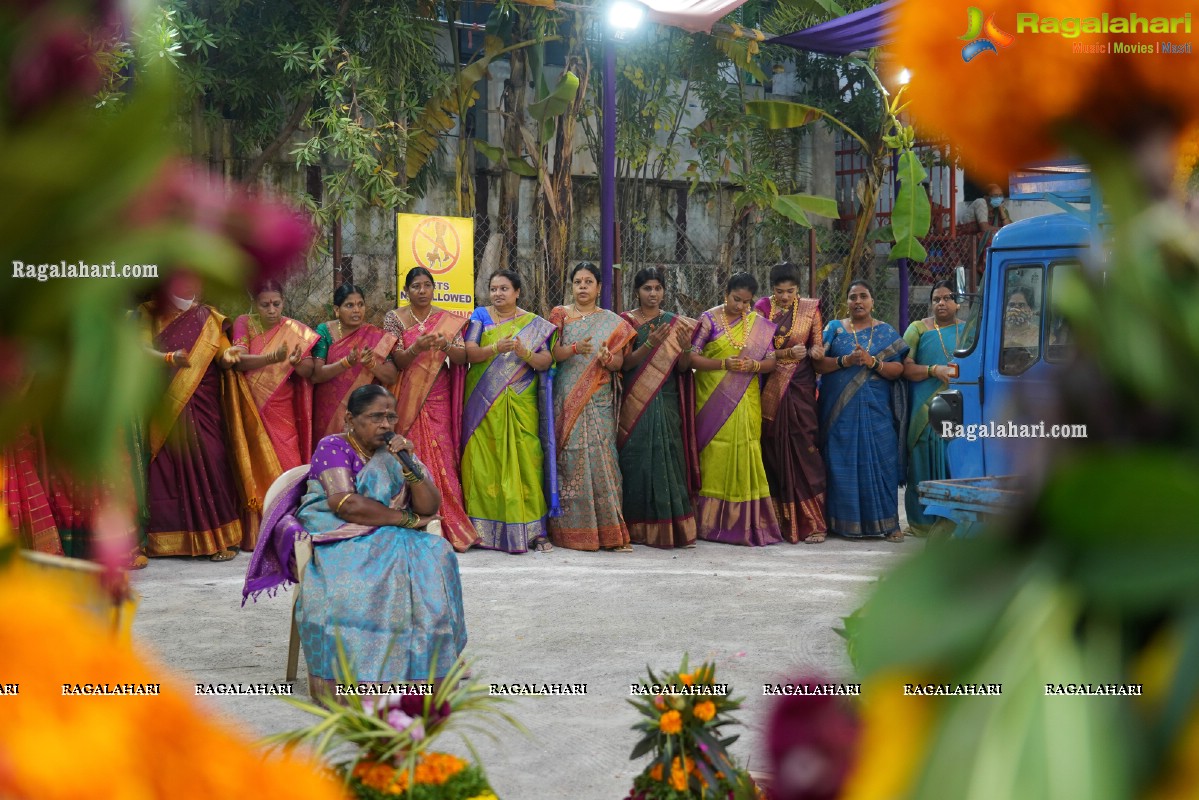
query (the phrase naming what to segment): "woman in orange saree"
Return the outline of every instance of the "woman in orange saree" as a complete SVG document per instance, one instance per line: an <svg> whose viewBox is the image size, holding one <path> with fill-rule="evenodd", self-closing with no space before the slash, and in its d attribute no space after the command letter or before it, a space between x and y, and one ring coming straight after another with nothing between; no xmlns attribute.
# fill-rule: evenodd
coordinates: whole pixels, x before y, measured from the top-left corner
<svg viewBox="0 0 1199 800"><path fill-rule="evenodd" d="M443 534L456 551L464 552L480 540L465 510L459 463L464 395L466 352L461 333L470 320L432 305L435 289L432 273L422 267L417 267L406 273L404 289L409 301L408 306L387 312L383 324L384 331L396 337L397 343L389 358L398 371L398 378L392 385L397 404L396 432L412 441L415 451L427 466L441 494L440 514Z"/></svg>
<svg viewBox="0 0 1199 800"><path fill-rule="evenodd" d="M622 484L616 448L616 396L612 374L620 371L625 346L636 337L636 331L621 317L597 306L601 277L595 265L583 261L575 266L571 275L574 303L553 309L549 321L557 328L552 355L558 363L554 384L554 417L557 442L561 515L550 519L551 538L555 545L571 549L631 551L629 532L622 513Z"/></svg>
<svg viewBox="0 0 1199 800"><path fill-rule="evenodd" d="M281 470L244 378L231 369L241 356L227 338L232 327L224 316L198 301L199 283L193 278L176 273L159 296L138 309L148 352L164 362L171 373L161 408L150 418L149 439L147 548L149 556L206 555L218 562L235 557L238 547L252 551L256 542L264 493Z"/></svg>
<svg viewBox="0 0 1199 800"><path fill-rule="evenodd" d="M333 300L337 319L318 324L315 331L319 338L311 351L315 364L311 381L315 385L313 408L313 442L342 431L348 398L355 389L371 383L385 383L388 373L382 366L396 343L395 337L366 322L365 292L359 287L345 282L335 291Z"/></svg>
<svg viewBox="0 0 1199 800"><path fill-rule="evenodd" d="M244 373L260 415L283 471L308 463L313 450L312 427L312 387L307 378L311 377L315 366L311 353L318 339L317 334L306 325L283 315L282 289L276 282L261 285L255 295L256 314L239 316L232 326L233 345L243 353L235 368Z"/></svg>
<svg viewBox="0 0 1199 800"><path fill-rule="evenodd" d="M660 309L666 292L663 273L654 267L639 271L634 279L634 291L640 307L620 315L638 330L631 351L624 357L625 387L618 420L617 441L623 484L623 510L632 543L662 548L695 547L697 526L689 496L699 490L698 457L695 448L694 419L694 384L689 367L691 340L695 321Z"/></svg>

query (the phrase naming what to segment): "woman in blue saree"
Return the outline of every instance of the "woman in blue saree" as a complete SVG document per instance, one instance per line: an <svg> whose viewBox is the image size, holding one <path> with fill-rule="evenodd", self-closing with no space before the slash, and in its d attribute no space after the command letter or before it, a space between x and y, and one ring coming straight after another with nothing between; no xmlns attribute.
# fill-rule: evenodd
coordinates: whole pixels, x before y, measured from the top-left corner
<svg viewBox="0 0 1199 800"><path fill-rule="evenodd" d="M345 415L345 432L324 437L317 445L307 477L267 508L263 534L248 571L244 596L273 590L286 580L297 580L289 556L294 540L306 532L313 542L312 558L304 574L295 612L313 697L330 694L337 682L416 682L442 678L457 661L467 641L457 560L451 544L440 536L420 530L436 517L441 497L425 466L415 459L416 472L408 472L396 454L412 446L402 435L386 440L396 421L396 401L383 387L369 383L350 394ZM344 651L354 674L344 675L339 668L339 645Z"/></svg>
<svg viewBox="0 0 1199 800"><path fill-rule="evenodd" d="M825 356L816 363L816 370L822 375L819 400L820 422L824 457L828 472L827 517L828 531L849 538L880 536L896 543L904 538L898 520L898 489L905 473L906 387L900 380L908 346L891 325L871 317L874 301L870 285L860 280L850 284L848 298L850 317L829 322L824 331Z"/></svg>
<svg viewBox="0 0 1199 800"><path fill-rule="evenodd" d="M959 307L951 282L943 280L934 284L931 294L932 317L912 322L903 336L910 349L905 361L904 375L910 386L909 406L911 410L906 444L909 450L909 462L905 495L905 506L909 531L918 537L953 530L953 522L943 518L927 516L924 512L917 493L920 481L945 479L950 477L947 454L947 443L933 428L929 421L929 407L933 399L949 385L949 380L954 373L953 356L963 322L956 317Z"/></svg>

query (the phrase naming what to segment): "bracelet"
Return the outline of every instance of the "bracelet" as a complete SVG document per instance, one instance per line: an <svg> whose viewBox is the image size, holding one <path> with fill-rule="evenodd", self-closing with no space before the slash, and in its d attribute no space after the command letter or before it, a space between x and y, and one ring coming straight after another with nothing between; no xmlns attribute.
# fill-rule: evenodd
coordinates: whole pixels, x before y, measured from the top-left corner
<svg viewBox="0 0 1199 800"><path fill-rule="evenodd" d="M176 355L176 351L165 353L164 360L167 365L173 366L175 361Z"/></svg>
<svg viewBox="0 0 1199 800"><path fill-rule="evenodd" d="M348 357L343 357L338 363L342 365L345 370L349 370L351 367Z"/></svg>
<svg viewBox="0 0 1199 800"><path fill-rule="evenodd" d="M721 369L725 371L728 371L727 362L728 358L725 358L721 360Z"/></svg>
<svg viewBox="0 0 1199 800"><path fill-rule="evenodd" d="M423 481L424 476L418 472L411 472L406 469L402 470L402 471L405 482L410 484L414 484Z"/></svg>
<svg viewBox="0 0 1199 800"><path fill-rule="evenodd" d="M933 378L933 366L931 365L927 367L927 377L931 378L932 376Z"/></svg>
<svg viewBox="0 0 1199 800"><path fill-rule="evenodd" d="M498 356L499 352L498 347L498 343L496 343L492 345L493 351L493 355Z"/></svg>
<svg viewBox="0 0 1199 800"><path fill-rule="evenodd" d="M835 359L838 368L844 369L844 360L845 356L840 356Z"/></svg>
<svg viewBox="0 0 1199 800"><path fill-rule="evenodd" d="M578 355L577 343L572 343L571 345L572 355Z"/></svg>
<svg viewBox="0 0 1199 800"><path fill-rule="evenodd" d="M873 362L870 366L871 371L876 371L880 364L879 360L875 357L871 357L873 358Z"/></svg>
<svg viewBox="0 0 1199 800"><path fill-rule="evenodd" d="M337 505L334 509L334 514L339 514L341 508L346 502L353 494L353 492L348 492Z"/></svg>
<svg viewBox="0 0 1199 800"><path fill-rule="evenodd" d="M407 528L411 529L419 520L419 516L409 509L405 509L404 512L405 516L402 521L402 523L399 527Z"/></svg>
<svg viewBox="0 0 1199 800"><path fill-rule="evenodd" d="M761 368L761 362L757 361L753 361L753 373L759 373Z"/></svg>

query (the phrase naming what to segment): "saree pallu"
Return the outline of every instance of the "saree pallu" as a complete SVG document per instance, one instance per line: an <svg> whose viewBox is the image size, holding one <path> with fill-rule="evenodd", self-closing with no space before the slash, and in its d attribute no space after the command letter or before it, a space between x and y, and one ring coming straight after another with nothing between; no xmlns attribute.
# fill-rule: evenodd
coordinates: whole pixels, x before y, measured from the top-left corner
<svg viewBox="0 0 1199 800"><path fill-rule="evenodd" d="M929 405L936 396L949 386L934 377L909 384L909 405L911 412L908 428L907 445L909 452L905 507L908 524L915 535L930 535L935 524L952 527L952 522L943 518L926 515L918 495L918 486L921 481L947 479L951 477L947 452L947 442L935 432L929 422ZM920 319L910 325L904 336L916 363L923 366L944 365L950 362L948 355L956 349L957 335L960 325L930 331Z"/></svg>
<svg viewBox="0 0 1199 800"><path fill-rule="evenodd" d="M332 683L424 681L443 677L454 666L467 641L457 557L449 543L437 535L395 526L371 527L346 523L329 508L328 496L350 490L395 509L408 507L408 496L399 461L383 451L376 454L364 465L342 437L327 437L318 447L295 518L313 540L313 556L304 573L296 606L296 618L313 697L332 688ZM337 647L342 647L353 674L342 674Z"/></svg>
<svg viewBox="0 0 1199 800"><path fill-rule="evenodd" d="M328 381L315 385L313 393L313 440L343 431L345 425L344 419L349 395L359 387L377 382L373 374L359 363ZM363 324L358 329L329 345L325 360L326 364L331 364L345 358L356 348L364 348L373 351L378 361L385 360L395 346L395 337L370 324Z"/></svg>
<svg viewBox="0 0 1199 800"><path fill-rule="evenodd" d="M64 550L42 477L43 449L40 440L40 432L36 435L28 429L18 431L16 438L0 452L0 469L2 476L3 505L18 541L23 548L53 555L64 555Z"/></svg>
<svg viewBox="0 0 1199 800"><path fill-rule="evenodd" d="M819 422L816 404L816 376L810 357L798 361L778 360L775 371L762 379L762 443L763 461L783 536L788 542L797 543L811 535L828 531L825 516L826 473L824 461L818 448ZM819 342L822 328L818 300L802 299L772 320L770 298L762 298L755 309L778 326L774 342L776 352L802 344L810 348Z"/></svg>
<svg viewBox="0 0 1199 800"><path fill-rule="evenodd" d="M828 473L827 513L829 531L845 537L886 536L899 531L898 508L898 488L903 481L905 467L906 403L907 390L902 379L890 382L865 366L851 366L823 375L819 402L823 447ZM857 342L879 361L901 362L908 351L908 345L888 323L878 322L871 340L867 331L859 331ZM855 338L837 320L825 327L824 338L827 357L835 358L853 353Z"/></svg>
<svg viewBox="0 0 1199 800"><path fill-rule="evenodd" d="M667 324L673 331L634 372L625 376L623 399L620 407L616 440L623 485L623 510L631 542L660 548L685 547L695 543L696 524L689 496L699 489L698 460L694 445L693 378L674 371L683 349L673 335L675 326L691 321L664 311L659 318L638 327L634 347L642 347L658 326ZM626 313L621 315L631 324L636 324L635 318ZM684 425L684 414L690 417L689 424Z"/></svg>
<svg viewBox="0 0 1199 800"><path fill-rule="evenodd" d="M312 384L297 374L288 360L243 373L281 467L284 471L307 463L312 453L312 411L313 403ZM309 356L318 338L314 331L298 321L285 317L272 329L262 332L255 318L244 314L233 323L233 344L244 348L252 355L270 353L283 345L290 354L299 345L303 357Z"/></svg>
<svg viewBox="0 0 1199 800"><path fill-rule="evenodd" d="M752 373L701 370L696 372L696 433L702 483L695 507L699 538L733 544L757 546L779 543L782 539L762 461L760 392L757 376ZM718 360L738 355L760 361L770 350L774 324L754 313L739 321L726 333L717 333L710 310L701 321L692 345L702 345L702 356ZM729 333L738 337L745 335L744 346L739 350L729 340ZM747 323L751 326L747 335L743 332Z"/></svg>
<svg viewBox="0 0 1199 800"><path fill-rule="evenodd" d="M554 395L561 515L550 521L551 536L555 545L570 549L591 551L628 545L631 538L622 513L622 485L616 446L616 398L612 373L599 363L598 354L602 342L612 352L621 352L637 333L624 319L609 310L600 310L576 320L567 321L565 307L556 307L551 314L550 322L558 329L557 344L568 345L590 338L595 348L591 356L574 356L556 366Z"/></svg>
<svg viewBox="0 0 1199 800"><path fill-rule="evenodd" d="M398 420L394 430L410 439L422 460L431 467L430 473L441 494L442 533L456 551L463 552L478 542L479 538L465 510L459 460L465 375L465 368L447 364L444 352L434 349L419 354L401 373L393 392L397 399ZM425 333L443 333L451 342L469 321L447 311L437 311L426 320ZM422 334L417 327L403 329L398 346L410 347Z"/></svg>
<svg viewBox="0 0 1199 800"><path fill-rule="evenodd" d="M264 493L281 470L243 376L217 367L216 358L230 343L225 333L225 318L206 306L196 305L175 319L153 338L155 348L164 352L186 350L191 366L174 371L160 411L150 421L149 435L147 551L150 556L209 555L238 546L251 551L256 541ZM150 307L143 307L143 323L151 326L154 315Z"/></svg>
<svg viewBox="0 0 1199 800"><path fill-rule="evenodd" d="M463 424L462 484L466 510L484 548L514 553L526 553L530 542L548 535L547 516L557 510L552 507L556 490L556 444L553 437L552 380L548 374L539 375L514 352L495 354L486 361L471 365L466 378ZM532 351L544 350L555 328L548 321L529 312L515 319L495 326L485 307L473 313L465 338L485 348L506 336L518 335Z"/></svg>

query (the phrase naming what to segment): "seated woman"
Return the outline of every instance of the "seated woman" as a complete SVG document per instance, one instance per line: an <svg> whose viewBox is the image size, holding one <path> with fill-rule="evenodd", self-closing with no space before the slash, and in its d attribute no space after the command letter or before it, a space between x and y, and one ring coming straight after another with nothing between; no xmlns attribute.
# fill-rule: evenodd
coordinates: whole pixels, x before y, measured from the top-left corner
<svg viewBox="0 0 1199 800"><path fill-rule="evenodd" d="M298 484L266 509L264 532L248 572L244 596L272 590L286 580L297 580L286 554L294 538L296 521L311 536L314 547L297 602L296 615L313 697L332 693L336 682L415 682L442 678L456 662L467 642L457 561L452 546L442 537L419 530L436 518L441 496L422 463L414 474L405 469L396 453L413 447L402 435L387 439L396 422L396 400L383 387L370 383L351 392L345 415L345 432L324 437L317 445L304 489ZM342 675L337 667L339 642L353 668L353 675Z"/></svg>

